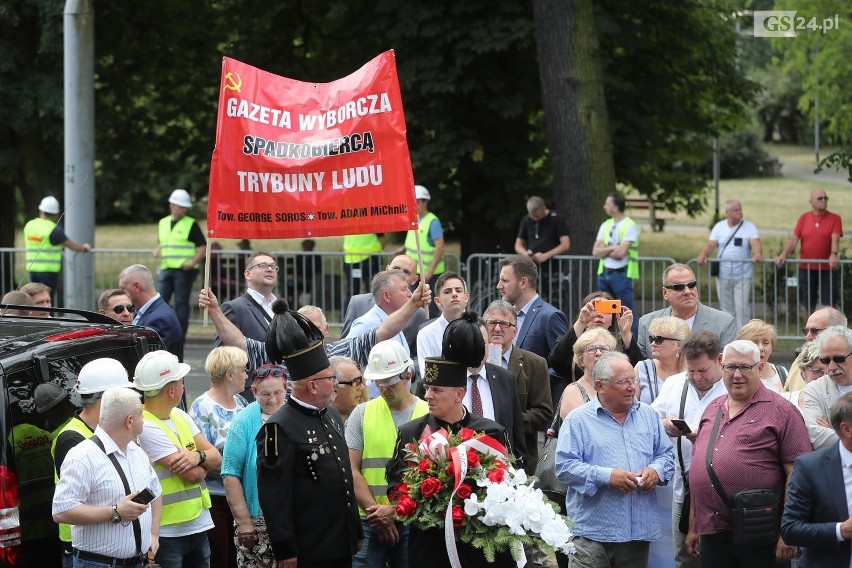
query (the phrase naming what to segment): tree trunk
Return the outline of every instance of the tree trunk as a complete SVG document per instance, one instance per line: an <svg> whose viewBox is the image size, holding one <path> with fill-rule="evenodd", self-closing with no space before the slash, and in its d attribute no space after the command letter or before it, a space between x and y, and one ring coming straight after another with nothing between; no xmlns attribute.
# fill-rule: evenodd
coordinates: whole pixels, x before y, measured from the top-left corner
<svg viewBox="0 0 852 568"><path fill-rule="evenodd" d="M599 225L603 218L602 206L607 193L615 190L615 175L597 36L591 0L534 0L533 4L543 105L554 186L554 208L566 217L571 235L571 255L590 255Z"/></svg>

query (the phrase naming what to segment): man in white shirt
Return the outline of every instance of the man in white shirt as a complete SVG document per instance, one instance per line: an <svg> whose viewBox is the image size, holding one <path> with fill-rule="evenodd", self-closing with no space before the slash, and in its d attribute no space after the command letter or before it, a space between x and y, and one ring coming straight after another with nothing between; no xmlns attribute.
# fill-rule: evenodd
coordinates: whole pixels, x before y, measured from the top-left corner
<svg viewBox="0 0 852 568"><path fill-rule="evenodd" d="M720 262L717 280L717 291L722 309L735 317L736 323L738 329L751 319L750 292L753 273L753 263L763 262L763 253L758 231L754 224L743 219L742 205L737 199L731 199L725 202L725 213L727 218L718 222L712 229L709 240L697 258L699 264L706 264L708 255L714 250L718 248L717 258L729 262Z"/></svg>
<svg viewBox="0 0 852 568"><path fill-rule="evenodd" d="M71 449L63 462L53 502L53 521L72 524L72 540L75 564L84 563L88 566L139 566L141 555L151 550L157 553L162 505L161 488L158 478L146 455L132 440L143 431L143 411L139 395L131 389L123 387L110 387L102 395L99 423L92 437ZM143 504L132 500L147 488L154 498ZM120 467L129 489L129 494L117 468ZM139 525L139 541L136 540L135 525Z"/></svg>
<svg viewBox="0 0 852 568"><path fill-rule="evenodd" d="M441 274L436 281L436 294L434 301L441 312L441 316L426 324L417 334L417 351L420 376L424 378L426 358L440 357L442 353L442 344L444 332L449 323L459 318L467 307L469 296L466 283L460 275L454 272L448 271Z"/></svg>
<svg viewBox="0 0 852 568"><path fill-rule="evenodd" d="M692 446L702 414L711 401L727 392L722 378L721 359L721 346L718 336L710 332L696 332L689 335L682 345L680 355L686 359L686 371L669 377L664 383L657 398L651 405L661 415L665 431L674 441L676 459L671 522L676 566L680 568L698 568L700 562L686 551L685 536L679 529L685 495L684 470L688 473L692 455ZM679 429L672 420L682 420L688 426L689 432Z"/></svg>

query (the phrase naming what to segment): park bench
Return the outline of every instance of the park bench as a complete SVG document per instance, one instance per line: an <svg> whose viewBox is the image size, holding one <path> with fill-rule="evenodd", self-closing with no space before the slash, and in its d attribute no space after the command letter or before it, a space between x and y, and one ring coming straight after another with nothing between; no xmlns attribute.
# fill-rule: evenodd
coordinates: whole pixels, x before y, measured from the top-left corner
<svg viewBox="0 0 852 568"><path fill-rule="evenodd" d="M647 217L649 224L654 232L663 232L665 227L666 219L662 218L657 218L655 205L653 201L644 195L633 195L625 197L627 207L637 211L647 211Z"/></svg>

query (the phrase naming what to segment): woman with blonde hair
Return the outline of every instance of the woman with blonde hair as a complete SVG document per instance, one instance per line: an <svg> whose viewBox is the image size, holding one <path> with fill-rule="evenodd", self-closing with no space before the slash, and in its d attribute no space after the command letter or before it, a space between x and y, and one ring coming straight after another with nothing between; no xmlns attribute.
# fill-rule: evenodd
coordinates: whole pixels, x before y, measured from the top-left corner
<svg viewBox="0 0 852 568"><path fill-rule="evenodd" d="M777 344L777 334L776 327L760 319L752 319L740 329L737 339L748 340L754 342L760 350L760 361L763 365L760 377L763 384L769 389L779 393L783 392L788 372L785 367L769 363L768 360Z"/></svg>
<svg viewBox="0 0 852 568"><path fill-rule="evenodd" d="M559 414L562 419L573 410L591 399L596 394L592 372L595 364L603 353L615 350L617 345L616 339L607 329L600 327L593 327L582 333L577 339L573 346L573 363L584 371L582 375L576 382L570 384L564 389L561 399Z"/></svg>
<svg viewBox="0 0 852 568"><path fill-rule="evenodd" d="M635 371L640 383L636 393L636 399L649 404L655 400L659 393L663 383L669 376L682 372L685 368L685 359L680 356L680 346L690 333L690 329L685 320L672 316L664 316L653 319L649 325L649 343L651 344L652 358L641 361L635 365Z"/></svg>
<svg viewBox="0 0 852 568"><path fill-rule="evenodd" d="M802 378L806 384L823 376L828 372L828 365L822 363L819 359L820 355L818 342L813 341L805 343L802 347L799 361L799 367ZM800 398L803 389L798 389L791 392L784 391L779 393L793 404L801 411ZM825 420L820 424L825 427L830 427L829 421Z"/></svg>

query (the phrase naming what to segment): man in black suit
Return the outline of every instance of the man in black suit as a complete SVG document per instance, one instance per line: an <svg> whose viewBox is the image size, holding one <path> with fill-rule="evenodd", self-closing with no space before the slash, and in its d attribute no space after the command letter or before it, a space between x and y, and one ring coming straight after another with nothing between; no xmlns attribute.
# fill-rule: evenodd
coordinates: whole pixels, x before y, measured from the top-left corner
<svg viewBox="0 0 852 568"><path fill-rule="evenodd" d="M261 341L265 341L268 328L273 316L271 307L276 298L272 291L275 286L279 269L274 260L268 253L259 251L251 255L246 261L244 273L247 288L245 294L221 305L222 313L242 331L244 336ZM222 343L221 338L217 335L214 340L214 346L219 347Z"/></svg>
<svg viewBox="0 0 852 568"><path fill-rule="evenodd" d="M842 396L831 408L829 414L830 423L840 439L839 443L796 458L787 493L781 527L781 535L787 544L801 547L802 553L797 565L802 568L849 568L852 554L852 503L847 499L848 487L852 486L852 393Z"/></svg>
<svg viewBox="0 0 852 568"><path fill-rule="evenodd" d="M140 264L136 264L128 267L119 274L119 286L129 298L136 310L136 315L132 324L151 328L157 332L164 344L164 349L177 356L179 360L183 361L184 341L184 335L182 329L175 313L156 290L151 272L148 268Z"/></svg>

